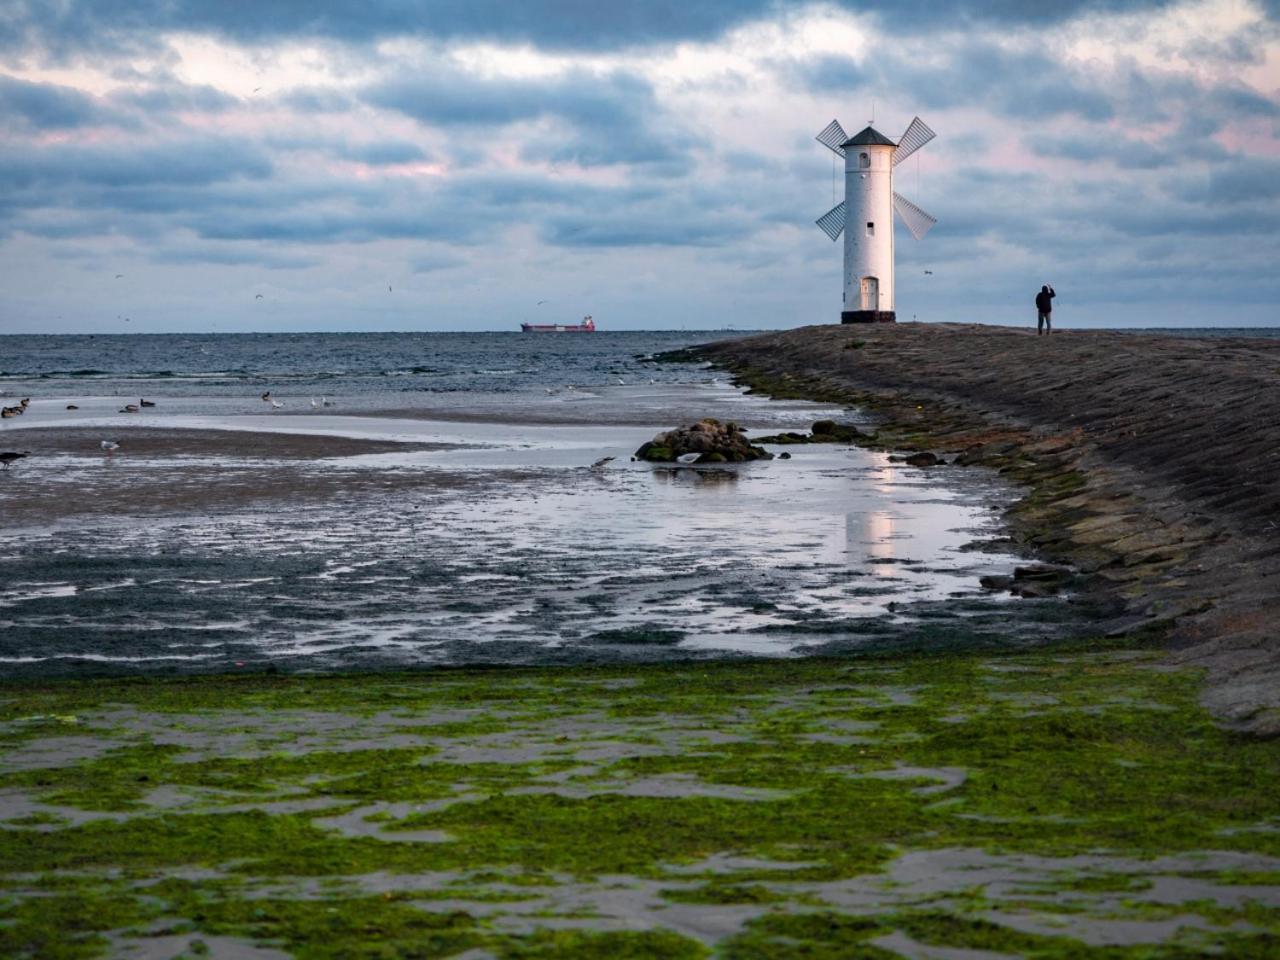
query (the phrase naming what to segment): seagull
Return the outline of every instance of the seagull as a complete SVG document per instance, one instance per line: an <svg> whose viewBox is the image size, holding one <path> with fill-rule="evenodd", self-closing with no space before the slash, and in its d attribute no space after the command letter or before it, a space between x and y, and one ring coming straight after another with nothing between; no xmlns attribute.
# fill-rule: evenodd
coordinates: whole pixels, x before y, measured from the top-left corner
<svg viewBox="0 0 1280 960"><path fill-rule="evenodd" d="M114 279L119 279L124 278L125 274L116 274Z"/></svg>
<svg viewBox="0 0 1280 960"><path fill-rule="evenodd" d="M283 402L274 399L269 401L273 409L278 409L284 406Z"/></svg>
<svg viewBox="0 0 1280 960"><path fill-rule="evenodd" d="M621 378L617 378L616 380L616 384L619 385L625 385L625 381Z"/></svg>
<svg viewBox="0 0 1280 960"><path fill-rule="evenodd" d="M8 469L12 463L21 458L27 457L30 451L22 452L10 451L0 452L0 463L3 463L4 468Z"/></svg>
<svg viewBox="0 0 1280 960"><path fill-rule="evenodd" d="M264 294L259 293L255 295L255 300L264 298Z"/></svg>
<svg viewBox="0 0 1280 960"><path fill-rule="evenodd" d="M310 406L313 408L318 408L320 405L316 398L312 397L310 401Z"/></svg>
<svg viewBox="0 0 1280 960"><path fill-rule="evenodd" d="M546 300L539 300L536 305L540 306L550 301Z"/></svg>
<svg viewBox="0 0 1280 960"><path fill-rule="evenodd" d="M253 88L252 93L256 94L257 93L263 88L260 86L258 87Z"/></svg>
<svg viewBox="0 0 1280 960"><path fill-rule="evenodd" d="M691 452L679 455L676 459L680 464L693 464L703 455L699 452Z"/></svg>
<svg viewBox="0 0 1280 960"><path fill-rule="evenodd" d="M595 470L602 470L607 464L616 458L613 456L606 456L597 460L591 464L590 469Z"/></svg>
<svg viewBox="0 0 1280 960"><path fill-rule="evenodd" d="M100 447L105 451L107 456L110 457L115 450L119 448L119 442L111 440L100 440Z"/></svg>

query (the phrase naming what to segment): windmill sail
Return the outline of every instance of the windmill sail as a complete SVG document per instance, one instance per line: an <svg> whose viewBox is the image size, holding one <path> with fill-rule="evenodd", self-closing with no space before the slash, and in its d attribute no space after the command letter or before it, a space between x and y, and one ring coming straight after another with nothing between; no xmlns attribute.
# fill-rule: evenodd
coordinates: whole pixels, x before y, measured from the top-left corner
<svg viewBox="0 0 1280 960"><path fill-rule="evenodd" d="M840 146L849 138L837 120L833 119L829 125L814 138L839 155L844 157L844 151Z"/></svg>
<svg viewBox="0 0 1280 960"><path fill-rule="evenodd" d="M892 161L895 166L912 154L937 135L917 116L913 120L901 138L894 152Z"/></svg>
<svg viewBox="0 0 1280 960"><path fill-rule="evenodd" d="M838 239L845 226L846 216L846 202L842 201L830 210L816 221L817 225L834 241Z"/></svg>
<svg viewBox="0 0 1280 960"><path fill-rule="evenodd" d="M894 191L893 196L893 206L916 240L921 240L937 222L935 218ZM843 224L843 210L841 220Z"/></svg>

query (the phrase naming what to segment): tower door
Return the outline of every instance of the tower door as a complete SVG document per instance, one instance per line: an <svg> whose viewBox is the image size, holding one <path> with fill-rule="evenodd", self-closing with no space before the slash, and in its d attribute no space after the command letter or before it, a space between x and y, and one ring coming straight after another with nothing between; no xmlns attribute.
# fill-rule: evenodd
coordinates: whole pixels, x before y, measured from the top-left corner
<svg viewBox="0 0 1280 960"><path fill-rule="evenodd" d="M879 301L878 278L874 277L865 277L861 279L860 292L860 309L866 311L874 311L879 309Z"/></svg>

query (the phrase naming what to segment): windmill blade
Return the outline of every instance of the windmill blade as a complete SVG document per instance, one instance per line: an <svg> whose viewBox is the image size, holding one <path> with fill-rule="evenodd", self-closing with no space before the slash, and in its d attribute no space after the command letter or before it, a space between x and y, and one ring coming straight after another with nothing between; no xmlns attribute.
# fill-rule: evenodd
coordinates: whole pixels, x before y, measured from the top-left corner
<svg viewBox="0 0 1280 960"><path fill-rule="evenodd" d="M921 240L938 220L894 191L893 198L893 206L916 240Z"/></svg>
<svg viewBox="0 0 1280 960"><path fill-rule="evenodd" d="M935 137L936 135L917 115L905 131L894 152L892 162L894 167Z"/></svg>
<svg viewBox="0 0 1280 960"><path fill-rule="evenodd" d="M844 156L844 151L840 146L849 138L837 120L833 119L829 125L814 138L840 156Z"/></svg>
<svg viewBox="0 0 1280 960"><path fill-rule="evenodd" d="M842 201L830 210L816 221L817 225L834 241L838 239L845 226L846 216L846 202Z"/></svg>

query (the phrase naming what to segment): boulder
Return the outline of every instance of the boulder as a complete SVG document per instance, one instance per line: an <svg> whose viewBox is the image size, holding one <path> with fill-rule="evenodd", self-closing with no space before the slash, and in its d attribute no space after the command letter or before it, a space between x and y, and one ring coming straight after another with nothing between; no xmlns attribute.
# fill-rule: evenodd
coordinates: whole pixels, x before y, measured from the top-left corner
<svg viewBox="0 0 1280 960"><path fill-rule="evenodd" d="M945 462L931 452L922 452L906 456L902 461L909 465L919 467L925 467L936 466Z"/></svg>
<svg viewBox="0 0 1280 960"><path fill-rule="evenodd" d="M771 459L772 455L760 447L751 443L735 423L722 424L718 420L707 418L689 426L682 427L660 434L640 447L635 454L638 459L654 462L673 462L683 455L691 453L701 454L695 463L713 463L742 462L760 459Z"/></svg>

